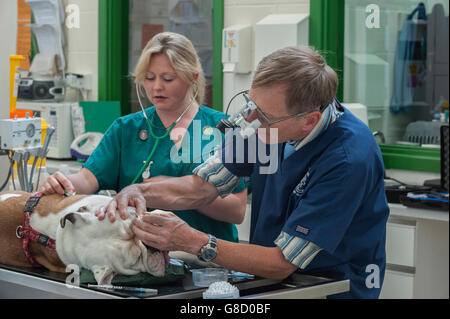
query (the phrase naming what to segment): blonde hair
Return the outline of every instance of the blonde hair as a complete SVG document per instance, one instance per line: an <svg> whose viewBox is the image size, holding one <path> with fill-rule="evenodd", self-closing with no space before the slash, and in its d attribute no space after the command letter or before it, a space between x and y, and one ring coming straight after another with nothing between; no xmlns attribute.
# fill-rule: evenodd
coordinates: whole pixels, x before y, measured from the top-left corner
<svg viewBox="0 0 450 319"><path fill-rule="evenodd" d="M327 64L325 60L319 53L307 46L300 46L296 47L287 47L276 51L263 58L260 62L255 73L252 84L252 88L265 87L276 84L287 84L286 105L289 111L296 113L311 111L315 109L319 106L326 106L332 102L337 90L338 82L338 77L335 71Z"/></svg>
<svg viewBox="0 0 450 319"><path fill-rule="evenodd" d="M155 35L146 45L142 52L134 71L135 83L139 84L143 83L147 71L153 54L165 54L168 58L177 75L184 81L191 86L191 95L194 96L198 88L196 99L197 103L202 104L204 99L205 91L205 80L203 70L199 58L193 45L189 39L180 34L169 32L164 32ZM196 73L197 79L194 78Z"/></svg>

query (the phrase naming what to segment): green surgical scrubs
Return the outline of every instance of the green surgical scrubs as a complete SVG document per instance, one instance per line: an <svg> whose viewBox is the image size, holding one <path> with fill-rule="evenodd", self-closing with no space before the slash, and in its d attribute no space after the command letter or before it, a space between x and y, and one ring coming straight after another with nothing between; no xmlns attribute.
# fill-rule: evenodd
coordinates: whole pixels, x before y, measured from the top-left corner
<svg viewBox="0 0 450 319"><path fill-rule="evenodd" d="M147 123L141 111L118 118L109 128L98 146L83 166L91 171L97 178L100 190L105 189L119 191L128 186L139 172L144 162L150 153L155 143L155 139L151 136ZM223 135L215 128L220 119L225 118L224 114L204 106L200 105L199 110L184 135L180 149L176 149L175 145L169 136L160 140L152 159L153 162L150 167L150 178L162 175L178 177L192 174L193 169L202 163L209 157L215 146L221 143ZM192 227L206 233L212 234L219 238L230 241L238 242L238 233L235 225L210 218L195 210L172 211ZM146 108L146 113L152 125L154 135L163 136L166 131L156 112L154 107ZM233 193L239 193L246 188L246 184L242 181ZM142 183L142 179L140 175L135 183ZM154 209L149 206L148 210Z"/></svg>

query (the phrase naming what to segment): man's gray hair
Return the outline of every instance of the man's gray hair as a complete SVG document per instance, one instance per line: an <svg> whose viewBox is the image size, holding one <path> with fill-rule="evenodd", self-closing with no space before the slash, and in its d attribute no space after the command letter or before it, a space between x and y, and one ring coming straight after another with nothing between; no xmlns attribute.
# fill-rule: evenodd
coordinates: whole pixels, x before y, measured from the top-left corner
<svg viewBox="0 0 450 319"><path fill-rule="evenodd" d="M266 87L277 84L287 84L286 106L293 114L301 112L311 111L315 109L319 106L326 106L332 102L337 90L339 80L335 71L328 65L323 57L317 52L311 48L306 46L299 46L295 47L287 47L276 51L263 58L258 65L252 83L252 88Z"/></svg>

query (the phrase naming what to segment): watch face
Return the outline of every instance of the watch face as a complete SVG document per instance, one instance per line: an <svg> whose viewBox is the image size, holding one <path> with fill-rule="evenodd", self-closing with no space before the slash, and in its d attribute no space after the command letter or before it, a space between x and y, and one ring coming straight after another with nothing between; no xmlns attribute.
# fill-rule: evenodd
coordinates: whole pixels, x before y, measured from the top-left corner
<svg viewBox="0 0 450 319"><path fill-rule="evenodd" d="M212 249L206 249L203 253L204 259L210 261L208 260L212 260L216 255L216 251Z"/></svg>

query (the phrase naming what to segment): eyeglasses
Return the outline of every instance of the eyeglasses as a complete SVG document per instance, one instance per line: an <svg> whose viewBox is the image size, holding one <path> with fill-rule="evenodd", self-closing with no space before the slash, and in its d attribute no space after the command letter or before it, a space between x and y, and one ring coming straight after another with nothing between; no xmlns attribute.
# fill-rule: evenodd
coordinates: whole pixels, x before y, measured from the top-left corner
<svg viewBox="0 0 450 319"><path fill-rule="evenodd" d="M265 123L266 126L269 127L277 123L288 120L288 119L297 118L310 113L317 110L321 110L322 106L319 106L314 109L310 111L298 113L275 120L271 121L267 115L263 112L249 96L249 90L247 90L239 93L239 94L243 94L244 97L247 103L253 103L253 104L258 115Z"/></svg>

